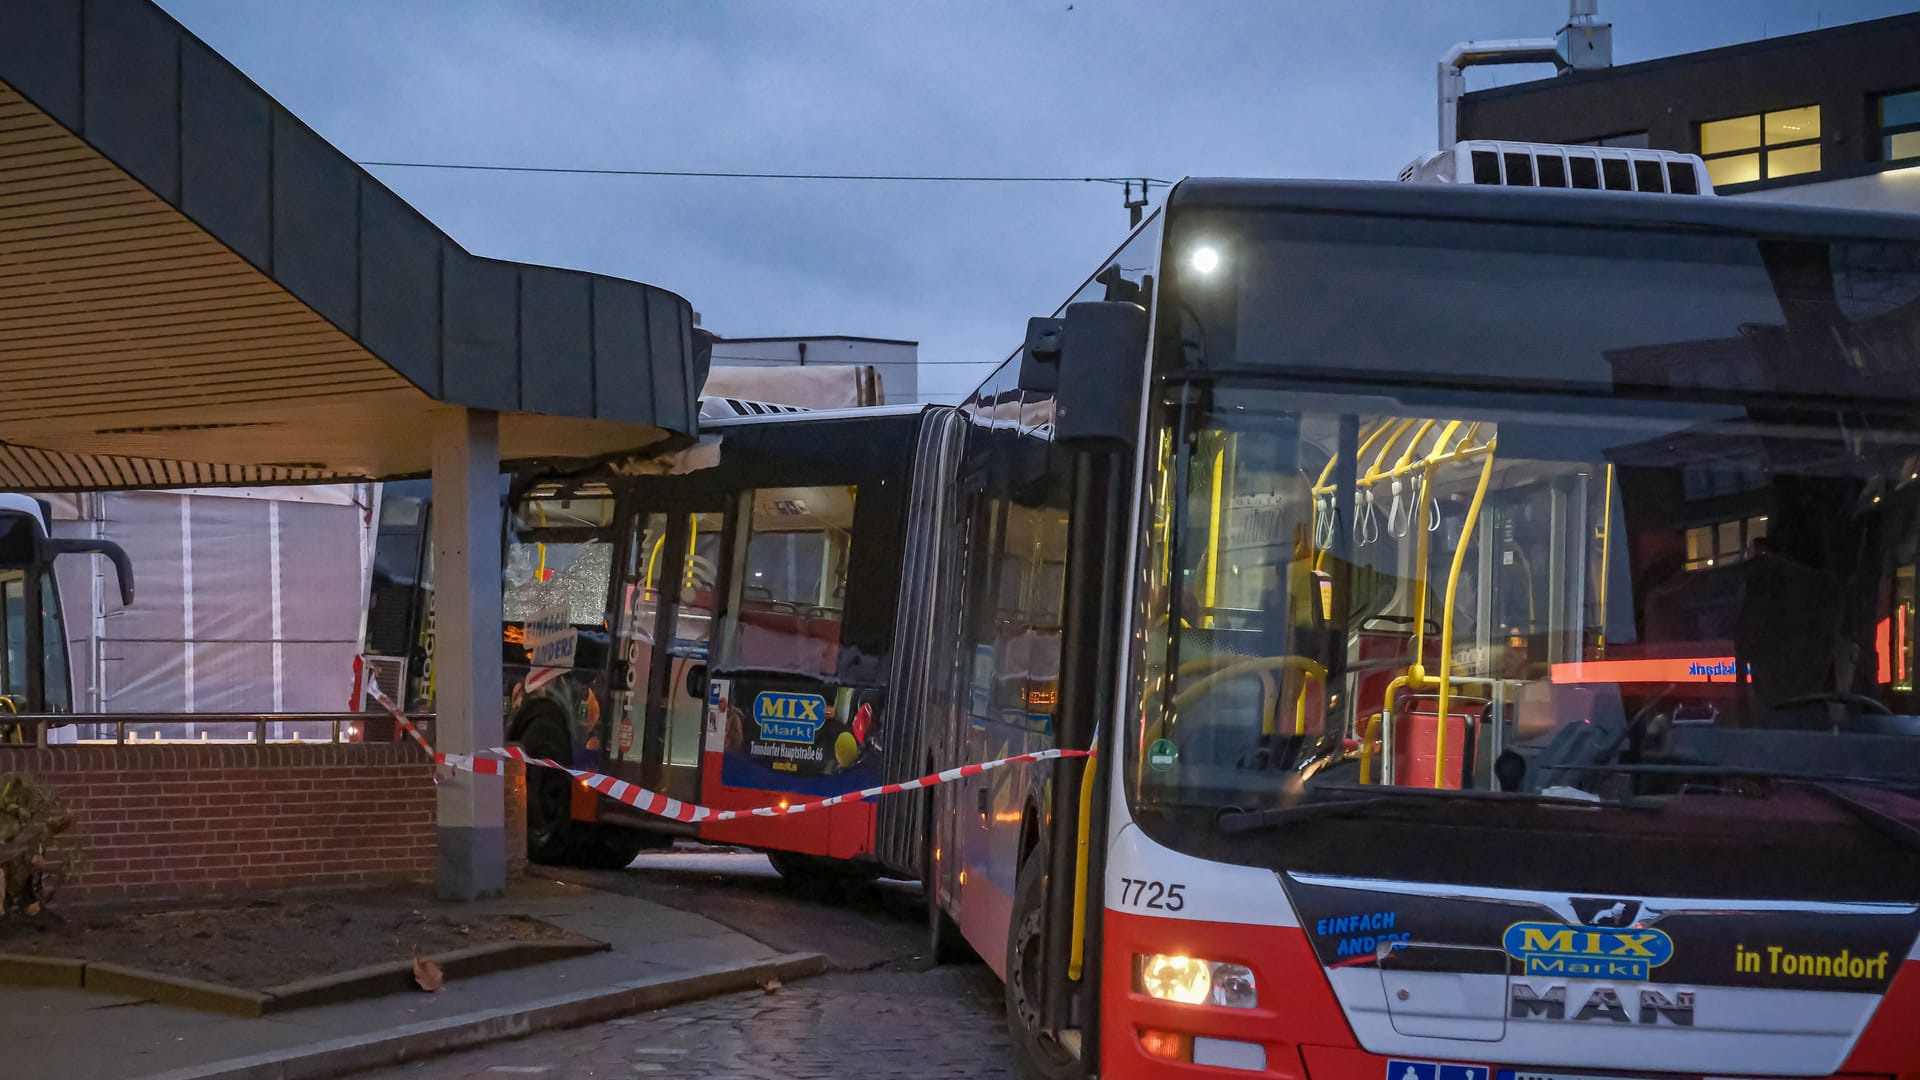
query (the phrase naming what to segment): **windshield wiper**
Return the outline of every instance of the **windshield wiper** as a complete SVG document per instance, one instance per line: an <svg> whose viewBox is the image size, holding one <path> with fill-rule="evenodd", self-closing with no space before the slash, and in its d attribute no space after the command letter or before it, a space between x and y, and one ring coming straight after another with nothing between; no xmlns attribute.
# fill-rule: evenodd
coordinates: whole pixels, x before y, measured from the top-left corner
<svg viewBox="0 0 1920 1080"><path fill-rule="evenodd" d="M1758 767L1701 763L1643 763L1621 764L1595 763L1591 764L1559 764L1545 767L1550 771L1714 777L1852 784L1871 787L1920 790L1920 779L1905 779Z"/></svg>
<svg viewBox="0 0 1920 1080"><path fill-rule="evenodd" d="M1259 810L1224 809L1216 818L1216 826L1222 833L1234 835L1324 816L1335 816L1391 803L1422 799L1451 802L1497 802L1589 808L1618 808L1628 805L1615 801L1549 794L1469 789L1438 789L1331 783L1310 784L1305 790L1310 793L1331 792L1352 797L1323 801L1304 802Z"/></svg>
<svg viewBox="0 0 1920 1080"><path fill-rule="evenodd" d="M1856 818L1884 836L1911 851L1920 852L1920 826L1889 814L1826 782L1789 778L1776 778L1779 782L1817 795L1853 814Z"/></svg>
<svg viewBox="0 0 1920 1080"><path fill-rule="evenodd" d="M1836 786L1847 785L1871 789L1920 790L1920 781L1739 766L1644 763L1569 767L1610 773L1715 777L1761 780L1811 793L1843 809L1884 836L1911 850L1920 851L1920 826L1887 813Z"/></svg>

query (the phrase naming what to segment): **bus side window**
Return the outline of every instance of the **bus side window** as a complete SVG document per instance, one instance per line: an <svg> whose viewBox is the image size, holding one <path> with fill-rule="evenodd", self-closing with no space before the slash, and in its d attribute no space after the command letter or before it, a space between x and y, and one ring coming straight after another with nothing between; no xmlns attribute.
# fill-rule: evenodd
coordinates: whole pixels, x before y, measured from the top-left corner
<svg viewBox="0 0 1920 1080"><path fill-rule="evenodd" d="M44 708L49 713L71 712L71 686L65 632L58 590L51 569L42 571L40 586L43 652L46 660L43 682Z"/></svg>
<svg viewBox="0 0 1920 1080"><path fill-rule="evenodd" d="M12 570L0 573L0 633L4 633L4 669L0 671L0 694L10 699L16 711L24 711L28 689L28 665L30 661L27 651L25 584L24 571Z"/></svg>
<svg viewBox="0 0 1920 1080"><path fill-rule="evenodd" d="M827 679L838 671L847 577L851 556L851 531L857 488L829 486L762 489L753 493L751 531L747 541L744 574L729 655L729 669L781 671Z"/></svg>

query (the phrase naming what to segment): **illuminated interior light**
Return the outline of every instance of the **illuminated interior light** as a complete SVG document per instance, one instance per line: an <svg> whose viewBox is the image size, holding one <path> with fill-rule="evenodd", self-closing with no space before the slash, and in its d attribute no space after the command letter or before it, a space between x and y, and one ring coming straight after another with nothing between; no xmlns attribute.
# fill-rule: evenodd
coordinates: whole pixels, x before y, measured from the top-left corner
<svg viewBox="0 0 1920 1080"><path fill-rule="evenodd" d="M1220 256L1218 250L1210 246L1202 246L1195 249L1190 258L1190 262L1193 269L1201 273L1211 273L1219 266Z"/></svg>

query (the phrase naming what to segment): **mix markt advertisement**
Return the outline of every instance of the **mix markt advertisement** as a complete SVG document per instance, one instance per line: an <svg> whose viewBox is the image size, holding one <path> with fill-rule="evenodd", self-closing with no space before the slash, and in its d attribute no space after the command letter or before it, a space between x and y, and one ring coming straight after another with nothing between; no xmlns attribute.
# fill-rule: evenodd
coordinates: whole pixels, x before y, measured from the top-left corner
<svg viewBox="0 0 1920 1080"><path fill-rule="evenodd" d="M707 747L723 751L721 781L728 787L827 795L857 789L880 781L882 752L879 740L884 701L882 691L866 688L823 686L819 681L771 676L743 676L711 680L708 690Z"/></svg>

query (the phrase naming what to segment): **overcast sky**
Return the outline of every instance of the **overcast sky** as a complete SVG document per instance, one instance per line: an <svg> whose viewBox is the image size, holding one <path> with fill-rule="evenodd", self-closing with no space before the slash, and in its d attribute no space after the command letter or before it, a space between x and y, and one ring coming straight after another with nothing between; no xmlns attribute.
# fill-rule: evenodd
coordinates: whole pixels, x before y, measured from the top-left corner
<svg viewBox="0 0 1920 1080"><path fill-rule="evenodd" d="M1177 177L1219 175L1387 179L1434 140L1434 61L1457 39L1551 35L1566 19L1564 0L947 0L160 0L161 5L354 159L687 170ZM845 334L919 340L922 397L961 394L1020 340L1026 316L1049 312L1126 232L1121 190L1103 185L880 184L530 175L376 169L382 179L473 252L641 279L682 293L722 336ZM1600 0L1622 63L1916 10L1917 0ZM1471 87L1551 75L1550 67L1475 71Z"/></svg>

